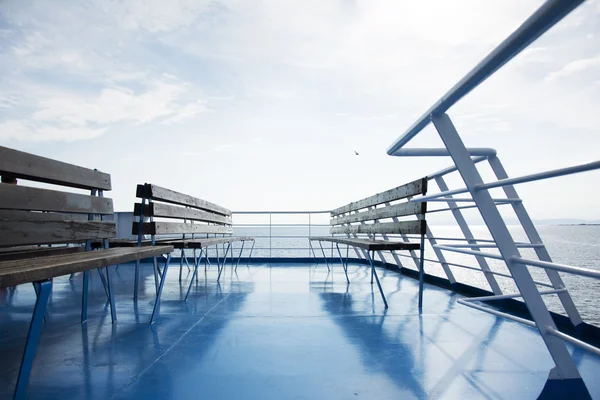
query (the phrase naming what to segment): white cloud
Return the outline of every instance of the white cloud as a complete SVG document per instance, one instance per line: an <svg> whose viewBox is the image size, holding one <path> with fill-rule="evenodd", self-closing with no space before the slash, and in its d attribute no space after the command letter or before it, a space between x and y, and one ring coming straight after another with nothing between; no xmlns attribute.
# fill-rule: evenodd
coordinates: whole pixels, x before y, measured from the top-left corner
<svg viewBox="0 0 600 400"><path fill-rule="evenodd" d="M59 141L71 142L81 140L91 139L102 135L105 129L93 129L85 127L69 125L51 125L36 124L26 120L7 120L0 123L0 140L14 140L36 142Z"/></svg>
<svg viewBox="0 0 600 400"><path fill-rule="evenodd" d="M566 77L575 74L590 70L595 70L597 73L600 72L600 56L590 58L585 58L573 61L569 63L557 71L550 73L544 78L549 81Z"/></svg>

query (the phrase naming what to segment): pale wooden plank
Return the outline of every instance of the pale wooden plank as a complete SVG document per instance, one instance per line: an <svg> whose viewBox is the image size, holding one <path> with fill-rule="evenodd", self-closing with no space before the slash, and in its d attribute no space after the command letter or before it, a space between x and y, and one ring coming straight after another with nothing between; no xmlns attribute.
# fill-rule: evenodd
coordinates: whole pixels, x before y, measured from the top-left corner
<svg viewBox="0 0 600 400"><path fill-rule="evenodd" d="M367 234L425 234L426 230L426 222L423 220L419 220L415 221L407 221L384 223L379 223L359 225L341 226L332 227L329 233L336 234L360 234L358 233Z"/></svg>
<svg viewBox="0 0 600 400"><path fill-rule="evenodd" d="M165 234L209 233L228 234L232 233L232 228L229 226L180 223L166 222L159 221L157 222L153 222L143 223L142 234L164 235ZM132 234L138 234L138 226L139 222L133 222Z"/></svg>
<svg viewBox="0 0 600 400"><path fill-rule="evenodd" d="M189 239L182 240L175 242L169 242L176 248L204 248L212 246L217 244L238 242L249 241L253 241L254 238L242 236L226 236L228 237L216 238L211 238Z"/></svg>
<svg viewBox="0 0 600 400"><path fill-rule="evenodd" d="M0 220L7 221L33 221L31 222L40 221L67 221L71 220L76 221L88 221L88 214L59 213L53 212L35 212L15 210L0 210Z"/></svg>
<svg viewBox="0 0 600 400"><path fill-rule="evenodd" d="M359 222L388 218L405 216L417 214L424 214L426 211L426 202L418 203L413 203L407 202L405 203L392 205L381 208L369 210L357 213L335 217L331 219L331 225L343 225L343 224Z"/></svg>
<svg viewBox="0 0 600 400"><path fill-rule="evenodd" d="M55 160L0 146L0 176L6 174L10 174L19 178L59 185L85 189L94 189L111 190L111 180L109 174Z"/></svg>
<svg viewBox="0 0 600 400"><path fill-rule="evenodd" d="M0 209L24 210L33 211L49 211L66 213L101 214L113 214L113 201L109 198L37 188L16 185L4 184L0 184Z"/></svg>
<svg viewBox="0 0 600 400"><path fill-rule="evenodd" d="M13 246L35 244L49 244L79 242L88 239L101 239L116 237L116 227L113 222L87 221L0 221L0 246Z"/></svg>
<svg viewBox="0 0 600 400"><path fill-rule="evenodd" d="M332 217L342 214L385 203L405 198L419 194L425 194L427 190L427 178L423 178L402 186L397 187L348 204L331 211Z"/></svg>
<svg viewBox="0 0 600 400"><path fill-rule="evenodd" d="M226 216L198 209L180 207L179 206L161 203L144 204L144 216L150 216L167 218L193 220L197 221L210 222L223 225L231 225L232 221L231 216ZM141 203L136 203L134 206L134 216L140 216Z"/></svg>
<svg viewBox="0 0 600 400"><path fill-rule="evenodd" d="M0 262L0 287L7 287L25 283L43 280L82 271L95 269L103 267L161 255L173 252L173 246L150 246L135 248L119 248L107 249L64 255L50 256Z"/></svg>
<svg viewBox="0 0 600 400"><path fill-rule="evenodd" d="M58 255L82 252L86 249L82 246L76 246L70 247L63 246L59 247L37 247L26 249L21 247L1 249L0 254L0 262L4 261L31 258L46 256Z"/></svg>
<svg viewBox="0 0 600 400"><path fill-rule="evenodd" d="M420 243L414 243L393 241L381 240L360 239L356 238L332 237L309 237L310 240L326 241L340 244L344 244L360 248L371 251L398 250L420 250Z"/></svg>
<svg viewBox="0 0 600 400"><path fill-rule="evenodd" d="M183 205L216 213L224 215L231 215L231 210L213 203L188 195L184 194L168 189L152 184L146 184L146 195L150 198L154 200L175 204ZM143 196L144 185L138 185L137 187L136 196L141 199Z"/></svg>

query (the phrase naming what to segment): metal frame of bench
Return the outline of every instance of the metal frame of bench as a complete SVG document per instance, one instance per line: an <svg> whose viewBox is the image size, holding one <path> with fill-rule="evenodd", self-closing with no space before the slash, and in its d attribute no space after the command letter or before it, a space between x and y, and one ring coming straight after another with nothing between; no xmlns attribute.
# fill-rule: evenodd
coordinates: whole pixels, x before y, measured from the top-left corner
<svg viewBox="0 0 600 400"><path fill-rule="evenodd" d="M31 282L37 295L13 398L24 398L27 387L52 288L52 278L83 271L81 321L86 321L87 315L89 270L98 269L110 307L112 322L117 320L114 298L108 266L172 252L173 246L165 246L125 249L108 249L108 240L116 236L116 225L112 222L104 221L103 217L113 214L113 203L111 199L103 197L104 191L111 189L110 175L102 172L73 165L0 146L0 175L55 185L62 188L49 189L0 183L0 287L9 287ZM90 195L62 191L63 187L90 190ZM101 241L103 249L91 251L91 241ZM78 244L74 247L66 247L71 243ZM60 247L45 247L56 244Z"/></svg>
<svg viewBox="0 0 600 400"><path fill-rule="evenodd" d="M197 271L203 255L206 263L210 265L207 248L214 245L217 247L218 282L225 267L227 256L231 248L232 261L233 265L233 254L232 243L238 241L243 242L235 268L239 264L245 241L252 241L254 246L254 238L246 237L224 236L233 234L232 223L232 212L228 209L213 203L152 184L145 183L137 186L136 195L142 201L134 205L134 216L139 218L133 224L131 232L137 236L137 246L143 246L145 241L144 236L150 234L150 242L153 246L157 241L156 236L169 235L183 235L179 238L161 239L159 243L168 243L181 250L180 270L179 277L181 282L182 276L183 260L190 267L184 249L192 249L194 253L194 270L184 302L187 299L194 281L197 277ZM154 259L154 271L157 294L154 308L150 323L152 323L159 309L161 296L169 263L167 261L161 272L155 257ZM136 264L134 298L137 300L139 273L139 260ZM224 252L223 263L219 262L218 245L227 243L227 248ZM207 238L196 238L195 234L206 234ZM196 258L196 250L200 250L200 255ZM215 238L208 238L209 234L214 234ZM144 218L148 218L149 222L144 222ZM224 237L215 237L221 233ZM191 239L185 236L191 234ZM170 222L177 219L179 222ZM162 219L157 222L156 218Z"/></svg>
<svg viewBox="0 0 600 400"><path fill-rule="evenodd" d="M323 241L335 243L348 283L350 283L347 271L349 247L361 249L371 268L371 285L374 277L386 309L388 305L374 265L374 255L377 250L380 259L385 260L379 251L391 251L404 250L412 252L420 249L419 274L419 309L422 308L424 268L424 244L427 227L425 219L426 207L426 202L413 203L408 201L391 204L399 200L410 199L413 195L426 195L428 178L423 178L412 182L348 204L331 211L330 232L332 237L309 237L309 241L318 241L328 268L330 268L322 245ZM421 236L420 243L410 243L407 238L407 234L416 234ZM388 234L401 234L404 241L390 241ZM347 245L345 263L340 250L339 244ZM397 217L406 217L416 214L417 220L400 221ZM357 234L366 234L368 238L359 238ZM384 240L376 240L376 235L381 235ZM346 234L346 237L336 237L335 234ZM391 222L379 222L382 220L391 220Z"/></svg>

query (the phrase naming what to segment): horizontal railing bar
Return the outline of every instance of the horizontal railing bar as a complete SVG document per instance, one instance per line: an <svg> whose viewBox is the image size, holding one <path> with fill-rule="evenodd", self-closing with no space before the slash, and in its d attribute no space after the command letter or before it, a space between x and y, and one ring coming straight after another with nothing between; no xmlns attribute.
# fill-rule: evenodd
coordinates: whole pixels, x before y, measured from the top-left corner
<svg viewBox="0 0 600 400"><path fill-rule="evenodd" d="M389 155L399 157L438 157L451 156L446 148L409 148L407 149L400 149ZM496 156L497 153L495 149L491 148L466 148L470 156L478 156L491 157Z"/></svg>
<svg viewBox="0 0 600 400"><path fill-rule="evenodd" d="M536 181L583 172L600 169L600 161L588 163L574 166L532 174L514 178L501 179L495 182L475 184L474 188L476 190L481 190L507 186L522 183Z"/></svg>
<svg viewBox="0 0 600 400"><path fill-rule="evenodd" d="M387 151L390 156L405 145L431 122L431 115L438 115L445 112L464 96L473 90L530 44L578 6L583 0L566 1L562 0L548 0L518 28L444 95L431 107L400 137L394 141Z"/></svg>
<svg viewBox="0 0 600 400"><path fill-rule="evenodd" d="M476 301L480 301L482 302L499 300L519 298L524 296L520 293L513 294L498 295L488 296L474 297L463 300L465 301L471 302ZM540 295L556 294L568 291L566 288L560 288L556 289L540 291L539 292Z"/></svg>
<svg viewBox="0 0 600 400"><path fill-rule="evenodd" d="M501 260L503 260L502 256L498 254L487 253L479 251L465 249L459 248L455 248L444 245L434 245L433 247L438 249L465 254L477 256L479 256Z"/></svg>
<svg viewBox="0 0 600 400"><path fill-rule="evenodd" d="M563 340L597 355L600 356L600 349L585 342L559 331L556 329L548 327L546 330L549 333L559 338L563 339Z"/></svg>
<svg viewBox="0 0 600 400"><path fill-rule="evenodd" d="M468 307L474 308L479 310L485 312L501 317L515 321L527 325L531 327L536 327L537 325L532 321L522 318L514 316L510 314L501 312L490 308L471 303L466 299L458 299L457 302Z"/></svg>
<svg viewBox="0 0 600 400"><path fill-rule="evenodd" d="M531 266L554 270L562 272L565 272L577 275L600 279L600 271L585 268L559 264L537 260L525 259L520 257L512 256L511 261Z"/></svg>
<svg viewBox="0 0 600 400"><path fill-rule="evenodd" d="M457 189L445 191L425 196L414 198L409 201L416 202L432 201L430 200L432 199L436 199L442 197L449 196L466 193L469 191L468 188L460 188L462 189Z"/></svg>
<svg viewBox="0 0 600 400"><path fill-rule="evenodd" d="M469 239L463 238L457 238L437 237L433 237L427 236L425 237L429 239L442 240L463 241L469 241ZM473 238L475 239L470 239L479 242L485 242L494 243L496 242L492 239L483 239ZM420 239L420 236L408 235L406 236L410 238Z"/></svg>
<svg viewBox="0 0 600 400"><path fill-rule="evenodd" d="M232 214L322 214L329 213L332 211L330 210L318 210L316 211L232 211Z"/></svg>
<svg viewBox="0 0 600 400"><path fill-rule="evenodd" d="M427 176L427 180L432 180L438 177L446 175L453 172L457 171L457 166L455 165L443 169L436 172ZM487 160L488 157L484 156L479 156L481 157L473 157L472 160L473 163L476 164L481 162Z"/></svg>
<svg viewBox="0 0 600 400"><path fill-rule="evenodd" d="M497 244L448 244L447 246L455 248L469 248L473 247L486 248L498 248ZM546 246L542 243L538 244L526 243L522 243L516 242L515 245L520 248L541 248Z"/></svg>
<svg viewBox="0 0 600 400"><path fill-rule="evenodd" d="M445 262L447 265L461 268L468 269L480 272L485 273L481 268L459 264L451 262ZM487 273L515 280L511 275L495 271L489 270ZM534 281L535 284L541 286L545 287L554 288L554 286L550 284L538 281ZM408 258L419 259L419 257L413 257L409 255L401 254L395 254L398 256ZM438 260L436 260L424 258L425 261L434 262L434 263L443 264Z"/></svg>
<svg viewBox="0 0 600 400"><path fill-rule="evenodd" d="M427 200L422 200L422 198L417 198L409 200L409 202L422 202L426 201L431 202L473 202L476 200L469 198L455 198L449 197L451 198L438 198ZM523 201L520 199L507 199L502 198L498 199L491 199L495 202L512 203L519 203Z"/></svg>
<svg viewBox="0 0 600 400"><path fill-rule="evenodd" d="M233 226L238 227L267 227L271 226L276 227L324 227L330 227L330 224L276 224L270 224L272 225L262 223L258 224L235 224L234 222Z"/></svg>
<svg viewBox="0 0 600 400"><path fill-rule="evenodd" d="M477 208L477 205L469 205L467 206L459 206L452 208L445 208L430 210L427 211L427 214L430 214L440 212L450 211L454 209L455 210L459 210ZM502 205L512 204L510 203L497 203L495 204L499 206Z"/></svg>
<svg viewBox="0 0 600 400"><path fill-rule="evenodd" d="M300 239L304 238L308 239L308 236L305 235L301 236L288 236L264 235L252 235L252 237L257 238L293 238Z"/></svg>

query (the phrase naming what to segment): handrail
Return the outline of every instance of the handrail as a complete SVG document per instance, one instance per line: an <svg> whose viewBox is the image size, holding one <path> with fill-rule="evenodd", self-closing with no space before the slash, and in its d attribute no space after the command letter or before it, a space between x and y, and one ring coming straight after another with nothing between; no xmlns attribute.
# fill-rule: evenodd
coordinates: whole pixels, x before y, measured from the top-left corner
<svg viewBox="0 0 600 400"><path fill-rule="evenodd" d="M430 118L431 114L443 114L459 100L478 86L504 65L512 59L524 49L582 3L585 0L548 0L535 12L516 30L496 48L428 110L400 137L388 148L387 154L392 155L405 145L431 122Z"/></svg>

